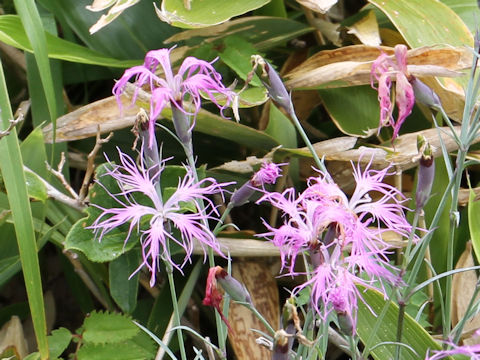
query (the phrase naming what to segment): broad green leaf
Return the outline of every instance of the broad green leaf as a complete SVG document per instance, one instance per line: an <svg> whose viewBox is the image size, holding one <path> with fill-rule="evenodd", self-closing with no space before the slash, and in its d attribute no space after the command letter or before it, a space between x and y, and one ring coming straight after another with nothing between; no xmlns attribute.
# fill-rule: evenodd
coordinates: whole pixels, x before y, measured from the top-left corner
<svg viewBox="0 0 480 360"><path fill-rule="evenodd" d="M298 37L313 30L311 27L307 26L303 23L292 20L275 17L259 16L251 16L247 17L243 17L218 25L206 28L186 30L176 34L165 41L168 44L172 43L185 42L190 48L194 48L200 45L207 46L211 53L215 46L221 46L222 39L233 34L244 39L254 46L259 51L265 51L279 45L283 45L290 40Z"/></svg>
<svg viewBox="0 0 480 360"><path fill-rule="evenodd" d="M68 61L89 64L113 67L125 68L141 64L144 60L121 60L115 59L77 44L61 39L45 32L47 46L48 56L52 58ZM7 44L28 52L33 52L33 49L28 39L18 16L12 15L2 15L0 18L0 40Z"/></svg>
<svg viewBox="0 0 480 360"><path fill-rule="evenodd" d="M102 236L101 239L97 238L92 229L87 229L103 211L94 206L90 206L87 210L88 217L78 220L67 235L65 242L65 248L68 249L81 251L89 260L97 262L104 262L113 260L134 247L138 240L138 235L136 231L132 231L129 238L128 224L119 227ZM120 206L108 193L105 189L108 189L112 193L118 193L119 189L115 180L109 176L103 176L106 172L109 165L103 164L97 168L97 176L98 180L102 185L95 183L90 192L91 203L104 208L112 208Z"/></svg>
<svg viewBox="0 0 480 360"><path fill-rule="evenodd" d="M470 189L469 201L468 206L468 222L470 231L470 235L477 260L480 262L480 201L475 201L475 195L474 190Z"/></svg>
<svg viewBox="0 0 480 360"><path fill-rule="evenodd" d="M130 278L133 272L138 268L141 259L137 251L131 251L126 253L109 263L109 278L110 292L113 298L122 311L128 313L132 313L135 309L137 302L137 298L139 279L139 272Z"/></svg>
<svg viewBox="0 0 480 360"><path fill-rule="evenodd" d="M51 335L48 338L50 353L51 358L57 358L63 353L70 343L72 338L71 332L67 329L63 327L52 331Z"/></svg>
<svg viewBox="0 0 480 360"><path fill-rule="evenodd" d="M92 218L87 218L81 219L75 223L71 230L68 234L65 241L65 249L80 251L90 260L96 262L104 262L113 260L134 247L137 242L138 237L135 232L132 232L130 238L126 241L128 230L124 229L120 230L114 230L103 236L101 240L96 239L92 230L84 228L92 223L96 216L92 216ZM97 216L100 214L97 211Z"/></svg>
<svg viewBox="0 0 480 360"><path fill-rule="evenodd" d="M296 131L294 126L290 120L272 103L270 106L269 122L265 132L271 136L281 144L285 147L290 148L297 148L297 144Z"/></svg>
<svg viewBox="0 0 480 360"><path fill-rule="evenodd" d="M362 86L354 86L346 88L335 88L318 90L327 111L338 128L346 134L363 137L368 137L374 133L378 126L380 118L379 105L376 91L367 85Z"/></svg>
<svg viewBox="0 0 480 360"><path fill-rule="evenodd" d="M45 184L41 181L40 177L34 173L26 171L25 173L25 177L28 194L30 198L38 201L45 202L48 198Z"/></svg>
<svg viewBox="0 0 480 360"><path fill-rule="evenodd" d="M222 23L235 16L237 16L258 8L268 3L270 0L245 0L241 1L231 0L224 0L220 3L216 0L190 1L185 2L182 0L164 0L161 5L161 9L157 9L157 13L162 20L178 27L187 28L198 28L205 27ZM190 7L189 9L184 5L188 3Z"/></svg>
<svg viewBox="0 0 480 360"><path fill-rule="evenodd" d="M96 344L116 343L117 344L126 340L131 339L139 333L138 327L134 324L129 316L118 313L104 312L98 312L94 311L84 320L82 338L86 342Z"/></svg>
<svg viewBox="0 0 480 360"><path fill-rule="evenodd" d="M155 351L150 351L141 344L138 344L131 340L118 343L111 343L102 345L89 343L82 346L77 353L77 360L103 360L107 359L124 360L148 360L153 359L155 355Z"/></svg>
<svg viewBox="0 0 480 360"><path fill-rule="evenodd" d="M407 1L387 0L368 0L374 5L387 15L390 20L412 48L431 45L442 44L447 44L455 46L473 46L473 36L462 20L451 8L439 1L433 0L411 0Z"/></svg>
<svg viewBox="0 0 480 360"><path fill-rule="evenodd" d="M398 314L398 305L391 303L387 311L386 315L382 320L378 329L374 329L377 320L377 316L381 313L386 303L382 294L376 291L370 290L360 292L364 301L358 301L357 332L361 339L364 343L370 340L370 344L377 345L371 352L374 358L380 360L389 359L393 359L395 354L395 345L391 343L396 341ZM437 342L428 334L426 330L407 314L405 313L402 343L406 344L412 348L416 353L412 353L407 347L402 347L401 356L401 360L413 360L424 359L427 350L440 350L441 348Z"/></svg>
<svg viewBox="0 0 480 360"><path fill-rule="evenodd" d="M100 53L118 59L141 59L149 49L156 49L162 46L164 40L180 30L160 21L156 15L151 1L142 1L122 13L121 17L107 27L92 35L88 32L90 28L98 19L100 14L86 10L86 6L92 4L92 0L39 0L39 3L55 15L59 22L65 36L69 41L76 42L78 37L87 47Z"/></svg>
<svg viewBox="0 0 480 360"><path fill-rule="evenodd" d="M258 52L253 45L241 37L233 35L224 39L224 48L219 55L221 60L236 72L241 79L246 80L248 74L252 71L251 58L252 55L258 54ZM256 74L251 81L251 85L259 87L261 84L260 80Z"/></svg>
<svg viewBox="0 0 480 360"><path fill-rule="evenodd" d="M442 0L442 2L451 8L463 21L468 27L473 34L478 28L478 22L480 18L480 11L476 0Z"/></svg>

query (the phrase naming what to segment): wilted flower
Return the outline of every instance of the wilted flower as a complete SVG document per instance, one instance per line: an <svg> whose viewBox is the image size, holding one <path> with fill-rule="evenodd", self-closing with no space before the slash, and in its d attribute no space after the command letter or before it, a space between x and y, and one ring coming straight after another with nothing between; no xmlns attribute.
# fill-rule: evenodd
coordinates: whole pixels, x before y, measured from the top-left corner
<svg viewBox="0 0 480 360"><path fill-rule="evenodd" d="M229 274L220 266L216 266L209 269L206 286L205 296L202 303L205 305L214 307L218 312L230 331L232 330L228 322L224 316L221 309L220 304L223 298L222 293L218 290L217 281L221 285L225 292L235 301L253 304L249 293L245 286Z"/></svg>
<svg viewBox="0 0 480 360"><path fill-rule="evenodd" d="M153 124L168 103L185 114L194 116L200 111L202 94L207 97L218 107L223 111L234 99L234 92L222 85L222 76L213 68L212 63L192 57L187 57L184 61L175 75L170 61L170 53L172 49L161 49L151 51L146 54L144 64L127 69L123 75L113 88L113 94L117 97L117 101L121 107L120 97L124 90L127 82L134 76L136 89L133 98L134 103L139 89L146 84L151 92L150 120ZM183 106L183 101L193 102L194 111L190 112ZM225 98L225 104L221 105L215 95L220 95ZM154 126L150 126L151 135L153 138ZM164 78L156 74L159 70L163 73Z"/></svg>
<svg viewBox="0 0 480 360"><path fill-rule="evenodd" d="M404 45L395 45L395 61L389 56L383 52L373 63L371 70L371 84L375 89L374 80L378 81L378 96L380 104L380 120L379 129L384 126L392 126L393 130L392 141L396 138L403 123L410 114L413 108L415 101L414 91L410 82L412 78L407 69L407 47ZM391 99L392 80L396 82L395 91L395 99L398 110L398 116L396 121L393 115L394 106Z"/></svg>
<svg viewBox="0 0 480 360"><path fill-rule="evenodd" d="M133 159L119 150L120 165L109 164L113 168L104 175L115 179L120 189L119 193L110 195L117 201L120 206L115 208L102 208L98 206L103 211L89 228L94 230L100 242L106 234L122 225L129 223L129 228L125 243L129 238L131 233L135 228L141 235L143 262L135 272L145 265L151 273L150 285L154 286L158 264L159 256L179 270L190 260L193 248L193 240L196 239L203 247L208 246L218 253L223 255L215 237L206 224L207 219L218 219L218 213L214 205L207 195L222 193L224 184L218 184L214 178L206 178L196 183L191 168L185 167L186 175L179 182L176 190L166 200L162 199L162 195L158 193L155 185L156 179L160 177L165 167L166 160L160 160L160 164L156 164L156 172L152 173L149 168L145 168L143 160L138 168ZM182 264L176 264L171 258L167 245L168 240L182 247L186 253ZM138 203L134 195L146 196L150 201L149 205ZM172 232L172 226L179 231L178 239ZM143 231L142 226L146 222L150 225ZM203 209L200 205L201 199L206 205ZM194 212L190 211L192 207L196 208ZM190 205L186 209L185 204Z"/></svg>
<svg viewBox="0 0 480 360"><path fill-rule="evenodd" d="M366 287L380 286L380 290L384 292L383 281L394 283L399 280L394 267L389 264L388 256L389 246L382 239L382 232L392 231L404 237L408 236L412 229L405 217L404 196L394 187L382 182L385 176L389 174L389 168L378 171L370 168L370 163L363 172L358 165L353 172L356 183L355 191L349 200L338 186L323 174L308 179L308 188L296 197L293 187L281 193L266 193L258 202L268 201L283 212L284 224L277 229L264 222L269 231L261 236L270 238L274 244L280 248L283 267L289 265L289 272L293 276L296 256L305 251L309 252L314 266L312 277L305 283L297 288L296 292L308 286L312 287L312 302L314 307L324 319L332 309L346 318L354 328L357 299L360 295L356 285L362 285ZM372 191L381 197L374 202L370 196Z"/></svg>

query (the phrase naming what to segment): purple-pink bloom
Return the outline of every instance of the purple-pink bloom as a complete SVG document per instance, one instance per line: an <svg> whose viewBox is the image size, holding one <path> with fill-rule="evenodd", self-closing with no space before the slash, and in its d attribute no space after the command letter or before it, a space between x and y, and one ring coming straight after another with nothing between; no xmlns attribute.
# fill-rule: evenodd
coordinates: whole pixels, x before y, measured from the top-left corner
<svg viewBox="0 0 480 360"><path fill-rule="evenodd" d="M159 257L181 271L186 262L190 260L193 249L194 239L198 241L203 248L209 247L224 256L214 235L210 230L207 223L209 219L218 219L219 215L214 203L206 196L223 192L224 183L218 183L212 178L205 178L196 183L191 168L185 167L186 175L180 180L176 189L166 200L156 190L155 182L160 178L165 166L166 160L161 160L159 164L155 165L154 171L145 167L143 159L138 167L132 158L118 150L120 161L120 166L110 163L111 167L104 176L110 176L115 179L120 189L116 194L109 193L120 206L113 208L104 208L97 206L103 211L89 228L93 229L100 242L107 233L129 222L129 229L124 242L128 241L133 230L141 233L141 241L143 261L134 274L139 271L142 266L146 266L151 273L150 285L154 287ZM182 264L177 264L171 259L167 244L170 240L184 249L185 255ZM135 200L134 195L144 195L150 200L150 204L140 204ZM172 233L172 227L176 228L180 234L178 238ZM148 229L141 229L144 222L149 224ZM204 208L199 204L202 199L204 203ZM192 205L196 210L191 213ZM185 204L190 205L186 209Z"/></svg>
<svg viewBox="0 0 480 360"><path fill-rule="evenodd" d="M371 70L371 86L376 89L374 85L374 81L378 81L378 97L380 104L380 120L379 129L384 126L391 126L393 129L392 141L396 138L402 125L406 118L411 114L415 101L414 91L410 81L413 77L409 73L407 67L407 47L404 45L395 45L395 61L388 54L383 53L373 62ZM392 81L395 81L395 99L398 110L397 120L394 119L393 114L394 106L391 99L391 95Z"/></svg>
<svg viewBox="0 0 480 360"><path fill-rule="evenodd" d="M332 309L348 317L354 326L357 306L357 297L361 298L356 285L361 285L368 288L377 288L385 294L384 281L394 285L398 280L397 269L390 265L388 257L390 246L382 240L382 234L387 231L392 231L403 237L408 237L412 229L405 216L406 207L402 204L407 200L399 190L390 185L383 183L385 176L390 175L389 168L381 170L372 170L369 163L363 172L358 164L353 171L356 187L350 199L329 177L324 174L308 179L308 189L296 196L293 187L281 193L265 193L259 202L269 202L282 211L284 222L278 229L263 221L269 232L260 235L269 239L280 248L282 268L287 266L291 275L296 275L294 270L296 257L303 252L309 252L314 267L312 277L294 291L296 292L308 286L312 287L312 304L319 314L325 319ZM374 201L371 197L372 192L380 198Z"/></svg>
<svg viewBox="0 0 480 360"><path fill-rule="evenodd" d="M430 351L428 351L425 360L439 360L445 358L449 356L458 355L462 355L469 356L470 359L476 360L480 360L480 344L470 345L461 345L463 346L456 345L451 342L446 343L453 348L446 350L433 350L434 355L430 356Z"/></svg>
<svg viewBox="0 0 480 360"><path fill-rule="evenodd" d="M144 64L127 69L112 89L120 108L122 105L120 97L124 90L127 82L134 76L136 88L131 102L135 102L140 88L147 85L151 93L150 116L151 125L149 130L153 139L154 123L165 107L169 103L188 115L196 116L200 109L202 94L207 97L218 107L223 110L233 101L235 93L223 85L221 75L212 67L213 61L209 62L192 57L187 57L184 61L175 75L170 60L170 53L172 49L161 49L148 52L145 57ZM193 103L194 110L190 112L186 110L183 104L184 100ZM221 105L215 96L221 95L225 100L225 104ZM158 76L157 72L163 72L163 77Z"/></svg>
<svg viewBox="0 0 480 360"><path fill-rule="evenodd" d="M260 170L255 173L251 179L252 185L256 186L256 187L265 185L266 184L274 184L281 175L281 169L278 164L268 162L264 162L261 167ZM284 164L279 164L282 165Z"/></svg>

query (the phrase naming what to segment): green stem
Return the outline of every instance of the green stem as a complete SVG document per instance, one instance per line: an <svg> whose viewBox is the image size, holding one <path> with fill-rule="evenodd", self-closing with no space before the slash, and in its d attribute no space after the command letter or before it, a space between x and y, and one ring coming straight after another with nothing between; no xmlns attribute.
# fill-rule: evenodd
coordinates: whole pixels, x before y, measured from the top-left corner
<svg viewBox="0 0 480 360"><path fill-rule="evenodd" d="M179 328L180 324L180 317L177 299L174 280L173 275L173 269L171 264L167 261L165 261L166 270L169 284L172 301L173 308L174 312L175 325L180 349L181 357L182 360L187 360L186 354L183 336L182 330Z"/></svg>
<svg viewBox="0 0 480 360"><path fill-rule="evenodd" d="M196 184L199 180L194 157L192 139L191 141L191 136L188 136L188 140L185 140L185 144L182 140L183 138L187 139L187 136L183 136L180 140L186 156L188 166L191 170L194 177ZM219 345L225 359L226 355L226 344L227 330L222 321L220 314L215 310L215 316L217 333ZM207 254L208 252L209 267L215 267L215 262L213 250L211 247L208 247ZM172 107L172 116L184 116L184 114L179 112L173 105ZM199 197L198 202L200 207L199 211L204 212L204 205L203 200ZM202 221L204 225L208 228L209 226L208 222L205 218Z"/></svg>
<svg viewBox="0 0 480 360"><path fill-rule="evenodd" d="M405 309L406 305L403 301L399 303L399 309L397 327L397 332L396 339L397 345L395 349L395 360L400 360L400 358L402 346L400 345L402 340L403 329L403 325L405 314Z"/></svg>
<svg viewBox="0 0 480 360"><path fill-rule="evenodd" d="M304 130L292 107L290 111L289 110L289 114L295 125L303 140L310 151L314 159L316 164L321 171L326 175L329 176L326 168L323 162L318 156L313 146Z"/></svg>

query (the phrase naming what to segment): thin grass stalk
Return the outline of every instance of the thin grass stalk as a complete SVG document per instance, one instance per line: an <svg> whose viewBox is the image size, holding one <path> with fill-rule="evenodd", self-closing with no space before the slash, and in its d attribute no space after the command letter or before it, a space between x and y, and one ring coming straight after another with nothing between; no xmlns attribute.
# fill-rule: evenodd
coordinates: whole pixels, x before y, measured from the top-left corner
<svg viewBox="0 0 480 360"><path fill-rule="evenodd" d="M10 135L0 140L0 166L12 213L27 294L30 309L36 338L41 359L48 359L49 353L45 312L42 287L33 220L30 205L23 168L23 162L20 151L16 130L14 128ZM3 128L7 128L11 119L13 119L2 65L0 60L0 114Z"/></svg>

